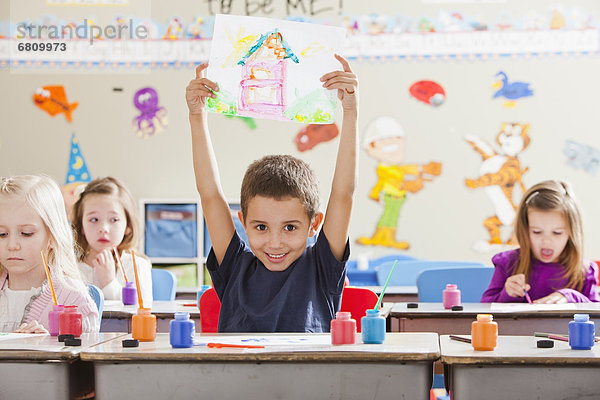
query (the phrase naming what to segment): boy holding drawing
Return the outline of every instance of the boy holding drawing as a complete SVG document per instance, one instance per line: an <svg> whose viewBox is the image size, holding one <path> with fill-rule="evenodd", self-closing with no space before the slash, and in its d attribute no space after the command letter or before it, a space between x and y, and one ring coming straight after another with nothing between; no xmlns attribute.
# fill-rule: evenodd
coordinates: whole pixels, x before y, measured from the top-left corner
<svg viewBox="0 0 600 400"><path fill-rule="evenodd" d="M290 156L268 156L252 163L247 170L242 183L240 219L248 236L249 247L238 237L219 179L215 155L211 144L205 107L208 98L215 98L219 87L212 81L204 77L205 63L196 68L196 76L187 87L186 93L192 137L194 167L196 183L212 244L207 264L216 291L222 303L219 322L219 332L329 332L331 321L340 307L345 275L345 265L349 255L348 229L356 180L357 160L358 82L347 61L339 55L335 55L344 70L331 72L321 76L322 86L327 89L335 89L343 107L343 120L332 188L325 216L319 210L319 198L316 177L305 162ZM322 222L323 227L314 246L306 248L307 239L317 233Z"/></svg>

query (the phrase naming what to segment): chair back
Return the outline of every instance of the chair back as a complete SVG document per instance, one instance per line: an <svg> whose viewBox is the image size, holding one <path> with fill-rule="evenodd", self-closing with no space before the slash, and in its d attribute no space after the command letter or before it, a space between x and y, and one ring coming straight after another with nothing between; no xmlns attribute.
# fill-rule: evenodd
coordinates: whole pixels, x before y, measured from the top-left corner
<svg viewBox="0 0 600 400"><path fill-rule="evenodd" d="M416 279L418 274L423 271L429 269L453 267L484 267L484 264L478 262L462 261L441 261L407 260L405 261L399 261L390 279L389 286L416 286ZM387 261L379 266L376 271L377 275L377 279L379 286L383 286L394 264L394 261Z"/></svg>
<svg viewBox="0 0 600 400"><path fill-rule="evenodd" d="M482 295L489 285L494 271L494 267L487 267L458 267L440 268L425 270L420 273L417 278L417 285L419 302L442 302L442 293L448 283L456 284L461 293L461 302L470 303L476 303L480 302Z"/></svg>
<svg viewBox="0 0 600 400"><path fill-rule="evenodd" d="M152 293L154 301L171 301L175 300L177 285L177 281L175 276L170 270L159 268L151 268L152 280Z"/></svg>
<svg viewBox="0 0 600 400"><path fill-rule="evenodd" d="M340 311L351 313L351 317L356 321L357 332L361 332L361 318L366 315L366 309L373 309L379 299L375 292L367 288L365 288L348 286L343 289L341 305Z"/></svg>
<svg viewBox="0 0 600 400"><path fill-rule="evenodd" d="M221 303L214 288L211 287L202 293L199 303L200 314L201 332L204 333L214 333L218 332L218 325Z"/></svg>
<svg viewBox="0 0 600 400"><path fill-rule="evenodd" d="M394 262L395 260L404 261L414 261L418 259L415 257L400 253L396 254L388 254L375 259L369 260L369 268L377 267L387 262Z"/></svg>
<svg viewBox="0 0 600 400"><path fill-rule="evenodd" d="M88 284L87 286L88 286L89 293L93 301L95 302L98 309L99 317L99 326L101 324L104 302L104 297L103 293L100 289L100 288L92 284Z"/></svg>

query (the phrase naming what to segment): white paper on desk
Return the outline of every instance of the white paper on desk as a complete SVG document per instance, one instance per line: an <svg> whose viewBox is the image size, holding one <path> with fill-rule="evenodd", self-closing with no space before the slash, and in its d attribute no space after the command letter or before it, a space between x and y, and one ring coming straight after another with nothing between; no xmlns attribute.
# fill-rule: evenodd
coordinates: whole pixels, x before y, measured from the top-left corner
<svg viewBox="0 0 600 400"><path fill-rule="evenodd" d="M217 343L241 345L283 346L297 345L307 346L311 346L327 344L331 344L331 337L328 335L313 335L283 336L276 335L278 336L201 336L193 343L196 345L205 345L209 343Z"/></svg>
<svg viewBox="0 0 600 400"><path fill-rule="evenodd" d="M573 303L553 304L535 304L513 303L492 303L490 307L490 311L505 312L520 312L543 311L561 311L563 310L568 311L573 310L577 310L577 306Z"/></svg>
<svg viewBox="0 0 600 400"><path fill-rule="evenodd" d="M17 333L0 333L0 341L10 340L17 339L21 339L31 337L43 337L47 335L48 334L37 334Z"/></svg>

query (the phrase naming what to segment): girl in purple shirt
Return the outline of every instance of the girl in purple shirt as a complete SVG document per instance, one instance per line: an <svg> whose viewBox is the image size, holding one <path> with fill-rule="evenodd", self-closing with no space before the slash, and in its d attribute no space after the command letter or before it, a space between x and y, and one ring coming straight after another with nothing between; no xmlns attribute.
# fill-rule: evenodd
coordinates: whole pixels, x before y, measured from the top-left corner
<svg viewBox="0 0 600 400"><path fill-rule="evenodd" d="M520 248L500 253L491 258L496 268L488 289L483 294L481 302L526 302L525 294L528 293L533 303L600 302L597 289L598 277L598 266L593 262L584 262L582 257L583 251L583 234L581 214L574 198L573 192L567 183L553 180L537 183L525 193L518 208L515 229Z"/></svg>

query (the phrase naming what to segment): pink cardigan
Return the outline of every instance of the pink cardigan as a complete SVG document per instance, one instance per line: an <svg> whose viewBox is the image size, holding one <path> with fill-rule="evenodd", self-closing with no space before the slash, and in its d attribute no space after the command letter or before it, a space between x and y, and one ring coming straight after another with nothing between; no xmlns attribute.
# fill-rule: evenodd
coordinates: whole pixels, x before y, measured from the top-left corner
<svg viewBox="0 0 600 400"><path fill-rule="evenodd" d="M78 312L82 314L84 321L83 328L85 332L99 332L98 317L98 310L95 303L87 293L82 293L77 291L57 280L53 280L54 288L58 304L69 305L78 305ZM22 323L27 323L31 321L36 320L48 330L48 314L52 309L53 301L51 291L47 280L42 284L42 291L39 296L34 296L25 309ZM0 291L6 287L7 283L7 271L4 271L0 278ZM85 319L87 318L93 322L86 328Z"/></svg>

